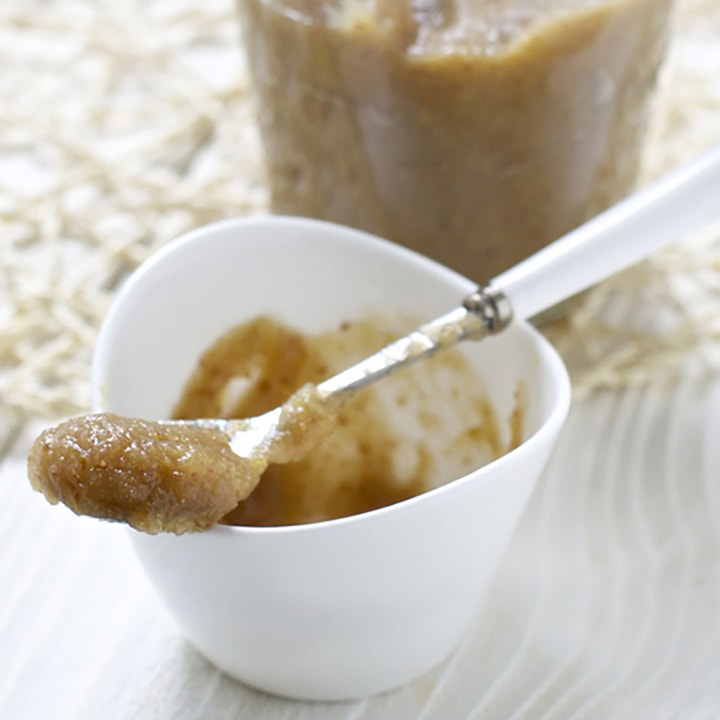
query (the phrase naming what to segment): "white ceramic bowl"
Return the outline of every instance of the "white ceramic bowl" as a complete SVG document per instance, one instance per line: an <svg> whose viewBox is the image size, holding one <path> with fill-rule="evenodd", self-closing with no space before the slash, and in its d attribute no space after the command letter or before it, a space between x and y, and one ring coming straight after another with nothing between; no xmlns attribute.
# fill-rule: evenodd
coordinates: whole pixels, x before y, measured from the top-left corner
<svg viewBox="0 0 720 720"><path fill-rule="evenodd" d="M441 487L404 502L364 514L316 524L270 528L216 527L202 534L150 536L131 531L133 547L152 582L187 638L212 662L240 680L269 692L295 698L329 700L361 697L405 684L444 659L461 641L554 444L569 407L570 389L566 370L553 348L531 326L520 322L498 336L462 348L484 375L498 417L508 417L519 379L529 387L528 437L519 447L499 459ZM401 247L348 228L306 219L268 217L226 221L193 231L155 255L125 284L102 328L94 362L94 409L150 418L167 417L201 352L228 328L260 314L271 314L304 331L319 332L361 313L398 310L428 320L456 306L475 285L454 272Z"/></svg>

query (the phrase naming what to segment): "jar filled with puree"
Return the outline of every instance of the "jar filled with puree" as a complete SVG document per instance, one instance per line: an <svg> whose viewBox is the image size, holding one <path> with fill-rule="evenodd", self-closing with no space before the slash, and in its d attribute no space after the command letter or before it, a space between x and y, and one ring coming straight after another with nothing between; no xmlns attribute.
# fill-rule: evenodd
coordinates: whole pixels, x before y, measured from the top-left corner
<svg viewBox="0 0 720 720"><path fill-rule="evenodd" d="M665 47L672 0L239 0L247 55L257 97L273 212L332 220L369 231L415 249L482 283L629 194L636 180L651 99Z"/></svg>

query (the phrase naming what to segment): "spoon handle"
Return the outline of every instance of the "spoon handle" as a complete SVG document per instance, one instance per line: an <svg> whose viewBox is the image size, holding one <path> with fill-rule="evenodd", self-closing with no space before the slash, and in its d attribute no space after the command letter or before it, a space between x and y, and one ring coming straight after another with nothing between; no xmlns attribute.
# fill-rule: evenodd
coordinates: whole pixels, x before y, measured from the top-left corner
<svg viewBox="0 0 720 720"><path fill-rule="evenodd" d="M476 292L465 298L462 305L420 327L409 334L393 342L379 351L318 385L318 389L323 395L341 398L392 373L401 368L431 356L466 339L477 340L501 330L510 322L513 314L503 296L485 288L479 288Z"/></svg>
<svg viewBox="0 0 720 720"><path fill-rule="evenodd" d="M522 319L530 318L585 289L641 260L655 251L720 218L720 145L692 163L669 174L657 182L636 193L493 279L490 286L505 295L511 304L515 317Z"/></svg>

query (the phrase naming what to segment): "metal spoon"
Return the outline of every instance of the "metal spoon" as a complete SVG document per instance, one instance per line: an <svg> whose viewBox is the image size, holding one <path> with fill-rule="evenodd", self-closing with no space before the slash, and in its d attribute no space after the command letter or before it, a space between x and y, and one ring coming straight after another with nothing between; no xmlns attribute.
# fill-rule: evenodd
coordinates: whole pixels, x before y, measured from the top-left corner
<svg viewBox="0 0 720 720"><path fill-rule="evenodd" d="M720 217L720 148L618 205L499 276L464 299L461 305L317 386L304 386L280 408L249 420L203 420L152 422L107 415L79 417L43 432L33 445L27 466L31 484L53 503L63 502L75 512L125 522L145 532L166 531L180 533L208 529L253 491L268 463L298 460L335 427L335 410L347 395L396 371L467 339L476 340L504 330L515 319L529 318L635 262L678 237Z"/></svg>
<svg viewBox="0 0 720 720"><path fill-rule="evenodd" d="M359 389L377 381L410 364L429 357L466 339L477 340L502 331L515 319L530 318L644 258L688 233L695 231L720 218L720 146L693 163L676 171L613 207L500 275L464 299L460 306L420 327L371 356L318 385L317 390L323 402L336 403ZM218 429L228 437L232 450L243 457L273 460L274 447L279 433L283 407L246 420L211 419L172 421L192 426Z"/></svg>

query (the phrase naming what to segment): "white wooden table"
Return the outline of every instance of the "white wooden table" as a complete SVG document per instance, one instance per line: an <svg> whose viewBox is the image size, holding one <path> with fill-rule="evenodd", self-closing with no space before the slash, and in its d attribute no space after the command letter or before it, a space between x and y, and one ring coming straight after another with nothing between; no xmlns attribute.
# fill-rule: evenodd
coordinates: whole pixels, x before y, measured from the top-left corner
<svg viewBox="0 0 720 720"><path fill-rule="evenodd" d="M223 676L184 641L136 564L123 527L76 516L33 493L25 478L24 457L36 428L26 429L0 463L0 716L3 720L206 719L234 718L352 720L396 719L569 720L710 720L720 717L720 377L686 378L673 387L602 394L575 404L560 442L525 515L494 584L463 647L446 664L408 688L377 698L346 704L297 703L269 697Z"/></svg>

